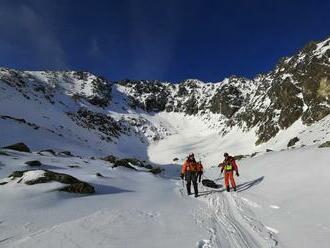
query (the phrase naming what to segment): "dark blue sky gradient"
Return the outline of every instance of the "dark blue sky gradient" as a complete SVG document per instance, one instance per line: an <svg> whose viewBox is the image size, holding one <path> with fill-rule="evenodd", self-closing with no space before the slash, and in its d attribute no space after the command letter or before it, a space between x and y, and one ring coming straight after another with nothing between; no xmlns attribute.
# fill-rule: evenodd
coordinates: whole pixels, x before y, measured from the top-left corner
<svg viewBox="0 0 330 248"><path fill-rule="evenodd" d="M0 0L0 66L28 70L86 70L105 76L111 80L129 79L157 79L177 82L187 78L197 78L202 80L215 82L232 75L244 76L249 78L272 69L281 57L292 55L309 41L324 39L330 35L330 1L284 1L254 0L237 1L233 0L223 1L202 0L198 1L169 0L165 1L149 0L112 0L106 1L96 0L92 1L86 0L27 0L23 1L7 0Z"/></svg>

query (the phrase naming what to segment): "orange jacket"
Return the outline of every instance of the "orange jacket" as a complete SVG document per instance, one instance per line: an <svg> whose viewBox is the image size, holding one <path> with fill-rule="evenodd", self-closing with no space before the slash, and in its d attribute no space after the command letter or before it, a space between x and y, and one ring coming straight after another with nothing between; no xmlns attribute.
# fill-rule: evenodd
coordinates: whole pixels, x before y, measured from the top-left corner
<svg viewBox="0 0 330 248"><path fill-rule="evenodd" d="M203 167L202 163L197 163L197 171L199 172L203 172Z"/></svg>
<svg viewBox="0 0 330 248"><path fill-rule="evenodd" d="M223 170L227 171L226 170L225 166L227 165L231 165L232 167L232 169L228 171L234 171L238 172L238 167L234 158L230 156L226 159L225 159L223 163L219 164L219 167L221 167L221 172L225 171Z"/></svg>
<svg viewBox="0 0 330 248"><path fill-rule="evenodd" d="M182 166L181 173L184 174L189 171L191 172L195 172L198 171L198 166L196 162L186 160L183 164Z"/></svg>

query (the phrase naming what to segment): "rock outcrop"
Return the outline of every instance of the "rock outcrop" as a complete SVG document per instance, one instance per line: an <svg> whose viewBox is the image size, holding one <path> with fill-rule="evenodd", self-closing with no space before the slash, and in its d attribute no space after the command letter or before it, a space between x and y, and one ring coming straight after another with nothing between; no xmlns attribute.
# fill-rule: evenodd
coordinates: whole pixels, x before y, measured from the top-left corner
<svg viewBox="0 0 330 248"><path fill-rule="evenodd" d="M54 181L64 184L67 184L67 186L62 187L58 190L73 193L87 194L94 193L95 191L94 187L87 183L79 180L76 178L70 175L62 173L58 173L53 171L47 170L32 171L28 170L22 171L15 171L8 177L11 179L18 179L18 184L24 179L24 183L27 185L31 185L47 183ZM29 175L30 180L23 177L29 174L34 173L38 171L37 176L33 176Z"/></svg>
<svg viewBox="0 0 330 248"><path fill-rule="evenodd" d="M26 152L30 153L31 151L29 147L25 144L21 142L22 143L18 143L3 147L1 148L8 149L22 152Z"/></svg>

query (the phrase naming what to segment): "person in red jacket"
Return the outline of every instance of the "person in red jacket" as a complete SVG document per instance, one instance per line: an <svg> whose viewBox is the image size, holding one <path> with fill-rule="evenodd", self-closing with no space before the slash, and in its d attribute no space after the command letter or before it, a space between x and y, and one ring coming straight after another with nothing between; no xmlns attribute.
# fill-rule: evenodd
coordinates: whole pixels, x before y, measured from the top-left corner
<svg viewBox="0 0 330 248"><path fill-rule="evenodd" d="M195 196L196 197L198 197L198 191L197 178L197 174L198 166L193 153L191 153L188 157L186 161L183 163L181 171L181 175L180 176L182 180L184 177L187 183L186 186L188 195L191 195L191 181L193 184Z"/></svg>
<svg viewBox="0 0 330 248"><path fill-rule="evenodd" d="M220 163L218 167L221 167L221 175L224 171L224 178L226 190L229 192L230 191L229 180L230 182L232 187L236 192L236 184L234 178L234 174L233 176L234 171L236 172L236 176L239 176L238 167L234 158L227 153L224 153L224 157L225 157L224 161L221 163Z"/></svg>

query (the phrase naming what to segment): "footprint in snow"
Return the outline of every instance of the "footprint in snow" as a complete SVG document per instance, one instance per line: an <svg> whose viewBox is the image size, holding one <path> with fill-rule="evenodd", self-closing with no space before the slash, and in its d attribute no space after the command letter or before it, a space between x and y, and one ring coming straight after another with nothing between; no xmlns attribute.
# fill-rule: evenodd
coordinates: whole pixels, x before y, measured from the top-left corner
<svg viewBox="0 0 330 248"><path fill-rule="evenodd" d="M210 240L201 240L197 242L196 247L197 248L211 248Z"/></svg>
<svg viewBox="0 0 330 248"><path fill-rule="evenodd" d="M151 212L142 211L138 211L139 215L145 217L153 218L155 217L159 217L160 215L160 213L151 211Z"/></svg>

